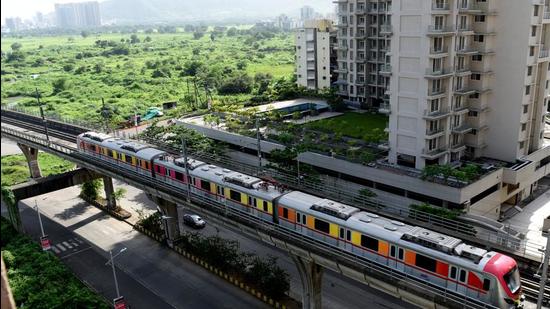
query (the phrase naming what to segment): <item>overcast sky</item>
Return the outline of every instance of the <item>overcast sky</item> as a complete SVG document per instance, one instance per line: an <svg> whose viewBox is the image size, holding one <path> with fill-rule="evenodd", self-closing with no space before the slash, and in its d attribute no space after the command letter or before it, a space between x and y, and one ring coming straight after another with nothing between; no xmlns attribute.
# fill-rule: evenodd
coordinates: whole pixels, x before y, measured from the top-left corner
<svg viewBox="0 0 550 309"><path fill-rule="evenodd" d="M38 12L46 13L53 12L55 3L82 2L91 1L89 0L0 0L1 10L1 23L4 24L6 17L13 17L17 16L26 19L30 19ZM257 0L261 1L281 4L281 8L287 7L291 2L293 7L308 5L312 6L317 11L324 14L331 11L334 5L331 0ZM200 1L198 0L179 0L182 1ZM99 0L99 2L103 2L105 0Z"/></svg>

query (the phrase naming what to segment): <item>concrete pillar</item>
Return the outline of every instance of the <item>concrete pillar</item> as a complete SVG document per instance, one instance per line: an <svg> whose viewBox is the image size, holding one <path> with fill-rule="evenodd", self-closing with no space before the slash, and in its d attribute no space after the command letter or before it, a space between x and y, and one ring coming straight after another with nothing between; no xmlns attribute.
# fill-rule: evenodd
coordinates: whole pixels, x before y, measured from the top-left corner
<svg viewBox="0 0 550 309"><path fill-rule="evenodd" d="M104 187L107 203L107 207L111 209L116 209L117 205L116 204L116 200L113 195L114 191L114 188L112 178L107 176L103 176L103 181Z"/></svg>
<svg viewBox="0 0 550 309"><path fill-rule="evenodd" d="M178 208L177 204L166 200L162 198L148 194L148 197L156 204L163 217L162 221L163 221L164 226L167 240L167 244L171 247L173 246L173 242L179 237L180 233L179 223Z"/></svg>
<svg viewBox="0 0 550 309"><path fill-rule="evenodd" d="M30 147L26 145L18 143L19 144L17 144L25 156L27 160L28 165L31 177L32 178L34 179L42 177L41 172L38 161L38 149Z"/></svg>
<svg viewBox="0 0 550 309"><path fill-rule="evenodd" d="M291 257L295 263L299 273L302 284L302 309L322 309L322 282L323 268L315 263L314 261L310 260L291 254Z"/></svg>

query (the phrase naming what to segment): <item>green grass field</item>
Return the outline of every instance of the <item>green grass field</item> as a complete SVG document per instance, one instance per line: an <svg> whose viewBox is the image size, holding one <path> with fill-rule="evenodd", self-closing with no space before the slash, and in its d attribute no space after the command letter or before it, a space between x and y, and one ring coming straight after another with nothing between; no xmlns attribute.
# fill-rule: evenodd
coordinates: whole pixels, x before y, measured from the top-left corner
<svg viewBox="0 0 550 309"><path fill-rule="evenodd" d="M10 186L24 182L29 179L30 175L25 157L22 155L10 155L1 157L1 186ZM42 174L44 176L63 173L72 169L75 165L72 163L55 156L45 153L39 153L38 159Z"/></svg>
<svg viewBox="0 0 550 309"><path fill-rule="evenodd" d="M383 115L377 114L347 112L343 115L327 119L324 119L306 124L306 126L312 129L316 129L355 138L362 138L366 135L376 131L383 132L388 121L388 117Z"/></svg>
<svg viewBox="0 0 550 309"><path fill-rule="evenodd" d="M293 76L294 64L293 36L288 33L276 33L268 38L246 34L231 36L223 35L212 40L208 31L201 39L194 39L192 33L179 32L173 33L145 33L141 32L136 33L139 42L129 42L132 34L110 33L90 34L87 38L77 35L47 36L3 37L1 41L2 56L1 69L1 104L13 104L37 110L37 103L34 97L35 87L41 92L41 102L46 105L46 111L59 114L64 117L98 121L102 98L117 109L117 113L124 117L132 113L136 109L142 113L149 107L168 101L177 101L181 107L192 103L194 74L197 79L200 100L204 102L206 96L203 84L208 85L214 100L244 103L254 95L255 84L250 92L227 95L218 95L216 89L232 77L243 73L253 78L256 73L269 73L275 78ZM107 41L126 47L128 54L109 54L116 48L96 44L98 40ZM16 42L21 44L20 50L24 59L9 60L9 56L14 53L11 47ZM200 63L195 73L186 73L192 63ZM61 80L66 81L56 89L53 84Z"/></svg>

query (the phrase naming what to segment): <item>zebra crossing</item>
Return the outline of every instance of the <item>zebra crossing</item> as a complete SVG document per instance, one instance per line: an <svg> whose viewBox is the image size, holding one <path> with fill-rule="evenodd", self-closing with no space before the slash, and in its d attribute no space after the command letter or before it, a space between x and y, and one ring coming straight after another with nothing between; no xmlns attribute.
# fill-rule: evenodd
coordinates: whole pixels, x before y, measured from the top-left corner
<svg viewBox="0 0 550 309"><path fill-rule="evenodd" d="M57 256L62 256L74 253L83 249L91 247L81 239L77 237L72 238L56 242L51 244L51 249Z"/></svg>

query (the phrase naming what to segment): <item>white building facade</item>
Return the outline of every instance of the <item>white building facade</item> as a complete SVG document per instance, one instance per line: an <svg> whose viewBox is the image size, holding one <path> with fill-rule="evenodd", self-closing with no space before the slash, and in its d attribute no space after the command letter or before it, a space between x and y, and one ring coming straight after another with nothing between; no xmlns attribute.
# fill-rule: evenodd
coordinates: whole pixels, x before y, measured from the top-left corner
<svg viewBox="0 0 550 309"><path fill-rule="evenodd" d="M331 46L330 39L333 28L331 20L322 19L324 20L309 20L304 23L304 27L296 30L295 38L296 46L296 64L297 84L308 88L314 90L330 87L331 83Z"/></svg>

